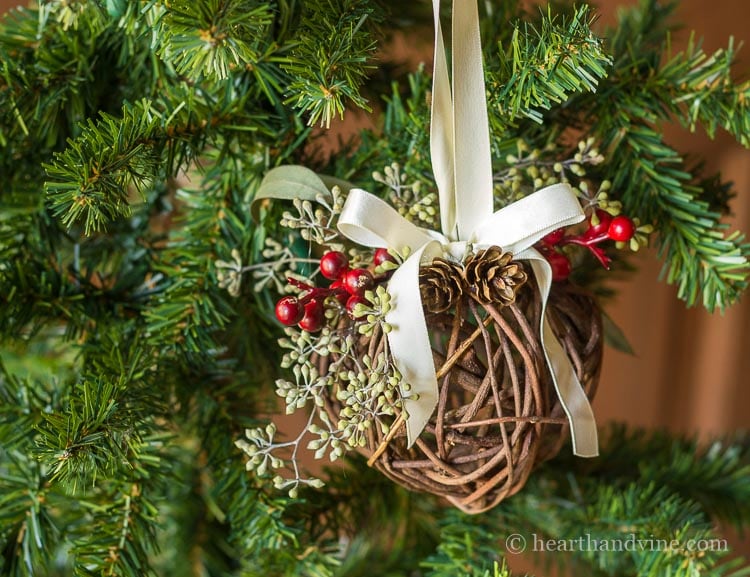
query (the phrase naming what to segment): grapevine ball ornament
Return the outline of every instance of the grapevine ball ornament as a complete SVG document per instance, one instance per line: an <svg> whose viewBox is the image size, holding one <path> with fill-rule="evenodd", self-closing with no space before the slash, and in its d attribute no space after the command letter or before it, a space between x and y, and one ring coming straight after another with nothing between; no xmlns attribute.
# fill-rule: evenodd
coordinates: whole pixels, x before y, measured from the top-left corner
<svg viewBox="0 0 750 577"><path fill-rule="evenodd" d="M350 416L370 409L374 418L357 422L354 446L368 456L368 463L407 488L441 495L465 512L481 513L521 490L534 466L558 452L569 431L575 455L590 457L598 455L597 430L589 400L596 388L602 353L601 314L593 298L567 281L572 265L563 248L569 244L583 245L606 266L610 263L598 243L635 234L624 221L601 216L594 233L566 236L566 228L586 219L580 203L568 184L551 185L495 212L493 208L493 180L476 1L453 3L453 30L454 82L451 90L439 16L439 0L433 2L436 29L430 142L432 165L439 196L441 232L418 228L380 199L363 190L351 188L336 225L340 233L360 247L372 249L372 266L359 262L353 268L345 254L332 250L321 257L320 272L331 284L324 288L289 280L305 293L295 300L281 299L275 313L281 322L315 333L329 322L328 331L350 335L346 352L325 346L305 375L323 375L324 386L315 389L327 423L347 423ZM261 187L260 197L290 197L274 191L276 183L293 181L303 167L282 167L268 173ZM388 373L378 388L365 388L368 376L362 367ZM300 189L328 189L307 172L300 179ZM282 387L288 403L296 400L293 383ZM382 319L370 309L378 298L381 302ZM397 394L381 390L397 382ZM384 264L393 266L386 275L377 272ZM330 434L314 446L330 443Z"/></svg>
<svg viewBox="0 0 750 577"><path fill-rule="evenodd" d="M483 512L521 489L535 465L555 455L564 444L568 421L558 398L542 352L543 345L538 328L543 305L533 274L526 274L526 266L494 246L471 255L463 265L440 258L420 268L420 288L426 321L432 342L432 355L439 387L437 408L412 446L400 424L404 412L399 414L388 434L376 427L369 428L364 452L374 466L390 478L409 489L440 495L467 513ZM566 282L551 293L546 313L553 331L573 362L574 370L588 395L594 396L602 358L602 332L600 311L591 296ZM374 355L388 347L387 335L378 331L358 340L359 356ZM337 419L345 407L334 389L326 406L331 420ZM341 360L335 353L318 359L318 368L322 374Z"/></svg>

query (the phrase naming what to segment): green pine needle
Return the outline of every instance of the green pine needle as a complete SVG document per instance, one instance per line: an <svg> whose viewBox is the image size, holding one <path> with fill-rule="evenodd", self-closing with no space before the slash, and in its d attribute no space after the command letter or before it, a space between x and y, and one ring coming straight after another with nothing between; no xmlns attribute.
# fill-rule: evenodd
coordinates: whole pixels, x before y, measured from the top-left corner
<svg viewBox="0 0 750 577"><path fill-rule="evenodd" d="M302 16L299 44L292 49L289 63L283 66L293 78L289 86L287 102L308 116L308 125L320 124L328 128L335 117L343 117L344 110L348 103L369 111L367 103L359 91L373 65L370 61L376 49L374 34L381 16L375 4L357 0L325 0L316 5L315 10L305 9Z"/></svg>
<svg viewBox="0 0 750 577"><path fill-rule="evenodd" d="M178 73L196 81L206 79L225 79L238 70L251 69L260 62L263 54L266 34L274 18L270 4L261 4L252 0L230 1L224 0L175 0L165 4L166 10L162 17L159 39L159 55L173 63Z"/></svg>
<svg viewBox="0 0 750 577"><path fill-rule="evenodd" d="M160 171L159 157L156 150L155 133L160 124L159 119L152 111L149 102L143 101L134 106L126 106L120 119L103 112L97 124L89 120L80 137L68 141L68 148L62 153L55 153L53 163L45 165L48 178L46 185L49 205L54 215L68 228L81 221L87 234L101 230L117 219L131 216L131 193L138 193L141 197Z"/></svg>
<svg viewBox="0 0 750 577"><path fill-rule="evenodd" d="M606 77L611 67L612 57L605 52L603 43L592 31L590 27L594 19L588 6L580 6L569 20L555 17L549 9L542 19L538 29L529 23L516 26L507 47L500 46L498 64L488 63L491 75L489 106L509 124L519 117L526 117L540 124L544 121L543 112L566 101L571 95L580 92L596 92L600 80Z"/></svg>

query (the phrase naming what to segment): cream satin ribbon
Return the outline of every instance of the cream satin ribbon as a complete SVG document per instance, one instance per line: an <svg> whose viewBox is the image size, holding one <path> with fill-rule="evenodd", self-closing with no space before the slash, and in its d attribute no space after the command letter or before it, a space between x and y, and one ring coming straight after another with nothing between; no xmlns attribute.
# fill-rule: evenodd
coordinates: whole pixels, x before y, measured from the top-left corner
<svg viewBox="0 0 750 577"><path fill-rule="evenodd" d="M439 194L442 233L419 228L402 217L386 203L362 189L351 189L338 222L340 232L355 242L370 247L411 248L411 255L394 273L388 285L392 308L385 319L392 327L388 340L393 361L410 387L410 396L404 395L408 444L413 444L428 422L437 404L438 388L428 330L423 314L418 278L419 266L438 257L447 257L461 263L469 251L495 245L512 254L516 260L527 260L534 271L542 298L542 311L540 333L545 354L561 404L569 420L574 454L590 458L598 454L597 430L592 409L568 357L550 327L546 317L546 304L552 280L551 266L532 245L554 229L582 221L585 216L571 188L565 183L545 188L493 213L493 186L490 145L477 6L476 0L462 0L453 4L453 89L452 94L439 16L440 0L433 0L436 29L431 132L431 160Z"/></svg>

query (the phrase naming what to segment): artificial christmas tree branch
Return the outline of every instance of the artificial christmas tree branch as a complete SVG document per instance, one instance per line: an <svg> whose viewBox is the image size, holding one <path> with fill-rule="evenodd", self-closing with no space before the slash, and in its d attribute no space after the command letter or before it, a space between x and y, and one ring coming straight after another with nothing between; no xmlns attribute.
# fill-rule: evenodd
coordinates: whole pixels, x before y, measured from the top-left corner
<svg viewBox="0 0 750 577"><path fill-rule="evenodd" d="M596 92L600 80L606 77L612 62L610 55L605 52L603 42L592 31L593 18L589 7L581 7L572 14L569 22L552 14L550 8L536 27L528 22L522 29L516 26L507 46L501 43L498 52L492 56L488 63L488 71L491 77L489 107L502 120L497 125L512 124L516 118L527 118L539 123L544 122L543 111L569 99L572 94L583 92ZM499 61L494 62L495 55Z"/></svg>
<svg viewBox="0 0 750 577"><path fill-rule="evenodd" d="M585 530L603 539L623 539L630 529L645 536L717 539L716 520L742 529L749 522L747 439L733 438L706 446L671 435L616 431L606 437L600 459L582 464L563 453L533 474L526 488L487 515L469 517L428 496L405 492L355 458L328 474L326 489L302 488L296 500L275 491L270 476L249 475L234 442L246 428L265 427L281 352L274 344L281 331L273 322L274 281L255 286L249 277L275 245L286 250L281 267L320 260L297 231L284 231L277 222L285 207L264 205L264 225L252 220L249 205L269 167L296 161L371 189L379 188L402 214L427 226L437 219L429 150L429 77L422 68L409 76L374 57L384 35L399 27L409 34L430 17L425 3L370 2L365 0L140 2L42 2L4 17L0 24L0 491L0 575L232 576L261 575L506 575L504 539L515 532L573 541ZM746 286L748 245L721 224L732 194L720 178L711 180L662 138L664 124L673 123L714 135L721 127L747 147L747 82L733 75L734 46L704 55L697 40L675 55L668 39L676 4L647 0L621 13L618 26L599 38L594 32L594 10L565 3L526 12L511 0L481 6L497 207L564 177L590 202L602 191L645 224L655 224L668 278L687 302L723 309L737 300ZM578 574L627 576L664 574L743 575L744 560L729 561L723 550L697 556L661 551L636 552L629 556L580 550L555 557ZM328 159L315 154L318 135L309 126L333 123L347 112L375 106L384 102L377 130L366 130ZM603 282L596 263L582 258L578 276ZM236 268L232 295L222 279L227 262Z"/></svg>

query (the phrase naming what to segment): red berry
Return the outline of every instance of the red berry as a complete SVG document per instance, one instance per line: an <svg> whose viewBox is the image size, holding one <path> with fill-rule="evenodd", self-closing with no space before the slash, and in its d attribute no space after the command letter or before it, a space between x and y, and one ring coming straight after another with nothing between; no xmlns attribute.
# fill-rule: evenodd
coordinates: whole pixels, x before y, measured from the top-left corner
<svg viewBox="0 0 750 577"><path fill-rule="evenodd" d="M572 271L572 267L570 261L567 256L559 252L553 251L546 255L545 255L552 268L552 281L562 281L567 279Z"/></svg>
<svg viewBox="0 0 750 577"><path fill-rule="evenodd" d="M348 298L346 305L346 310L351 319L356 319L360 317L356 315L354 313L355 306L358 304L370 305L370 302L363 297L358 295L353 295Z"/></svg>
<svg viewBox="0 0 750 577"><path fill-rule="evenodd" d="M304 307L304 315L299 322L299 327L304 330L310 332L314 332L318 331L322 328L325 321L325 317L323 303L312 298Z"/></svg>
<svg viewBox="0 0 750 577"><path fill-rule="evenodd" d="M343 275L343 285L350 294L355 295L363 296L365 292L373 287L374 283L374 279L372 275L368 270L359 268L350 270Z"/></svg>
<svg viewBox="0 0 750 577"><path fill-rule="evenodd" d="M381 265L385 262L396 262L396 259L389 253L387 249L383 248L377 248L374 254L373 263L377 266Z"/></svg>
<svg viewBox="0 0 750 577"><path fill-rule="evenodd" d="M350 296L344 285L342 280L335 280L330 286L333 295L338 301L341 305L345 305Z"/></svg>
<svg viewBox="0 0 750 577"><path fill-rule="evenodd" d="M348 257L343 253L339 251L330 251L325 253L320 260L320 269L323 276L331 280L336 280L342 277L343 274L347 272L349 263Z"/></svg>
<svg viewBox="0 0 750 577"><path fill-rule="evenodd" d="M563 238L565 234L565 228L558 228L542 238L542 242L548 245L553 246L559 244Z"/></svg>
<svg viewBox="0 0 750 577"><path fill-rule="evenodd" d="M620 242L627 242L635 235L635 224L628 216L621 215L612 219L608 229L608 235L610 239Z"/></svg>
<svg viewBox="0 0 750 577"><path fill-rule="evenodd" d="M595 238L607 233L613 217L607 212L601 209L597 209L595 214L600 222L594 226L589 219L589 229L584 234L584 238L588 239Z"/></svg>
<svg viewBox="0 0 750 577"><path fill-rule="evenodd" d="M292 326L298 323L303 317L305 312L302 306L296 297L291 296L287 296L280 299L277 303L275 309L275 315L279 322L286 326Z"/></svg>

